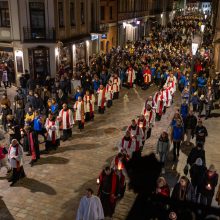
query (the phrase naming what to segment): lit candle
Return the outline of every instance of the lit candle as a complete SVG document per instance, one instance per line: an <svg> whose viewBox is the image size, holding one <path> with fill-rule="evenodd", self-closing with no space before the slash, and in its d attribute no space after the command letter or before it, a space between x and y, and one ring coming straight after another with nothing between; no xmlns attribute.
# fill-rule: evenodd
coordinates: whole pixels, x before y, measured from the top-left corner
<svg viewBox="0 0 220 220"><path fill-rule="evenodd" d="M119 159L118 166L118 170L122 170L122 163Z"/></svg>
<svg viewBox="0 0 220 220"><path fill-rule="evenodd" d="M97 184L100 184L100 181L98 177L97 182Z"/></svg>
<svg viewBox="0 0 220 220"><path fill-rule="evenodd" d="M140 128L143 128L143 122L140 122L139 125Z"/></svg>

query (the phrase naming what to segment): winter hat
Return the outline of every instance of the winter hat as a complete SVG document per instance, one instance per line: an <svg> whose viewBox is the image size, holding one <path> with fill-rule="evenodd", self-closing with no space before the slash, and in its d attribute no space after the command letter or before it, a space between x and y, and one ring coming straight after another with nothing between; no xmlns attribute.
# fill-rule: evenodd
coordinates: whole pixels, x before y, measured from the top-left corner
<svg viewBox="0 0 220 220"><path fill-rule="evenodd" d="M195 162L196 165L201 166L202 166L203 162L201 158L197 158Z"/></svg>

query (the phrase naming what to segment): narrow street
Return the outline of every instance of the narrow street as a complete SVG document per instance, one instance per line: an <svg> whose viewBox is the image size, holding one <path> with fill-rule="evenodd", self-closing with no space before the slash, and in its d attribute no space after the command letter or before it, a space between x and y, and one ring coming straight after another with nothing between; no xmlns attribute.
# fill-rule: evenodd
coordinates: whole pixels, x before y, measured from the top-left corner
<svg viewBox="0 0 220 220"><path fill-rule="evenodd" d="M139 115L143 106L144 101L148 95L152 94L155 88L151 87L149 90L145 91L138 89L140 88L129 90L123 89L120 95L120 99L114 102L113 107L107 110L105 115L100 115L96 114L95 121L86 125L85 130L80 134L75 127L72 140L61 144L59 150L48 155L42 155L42 159L32 168L28 165L30 158L25 157L25 166L24 166L27 177L13 187L10 188L5 176L5 172L1 172L0 183L2 202L8 209L2 210L0 219L4 219L11 215L15 219L74 219L78 206L80 198L84 195L86 188L90 187L97 191L96 179L104 166L110 162L112 158L117 152L115 145L123 135L126 127L130 122L130 120ZM154 143L160 132L167 127L167 119L173 115L166 114L157 129L154 129L152 137L150 141L145 144L146 148L148 152L154 148Z"/></svg>

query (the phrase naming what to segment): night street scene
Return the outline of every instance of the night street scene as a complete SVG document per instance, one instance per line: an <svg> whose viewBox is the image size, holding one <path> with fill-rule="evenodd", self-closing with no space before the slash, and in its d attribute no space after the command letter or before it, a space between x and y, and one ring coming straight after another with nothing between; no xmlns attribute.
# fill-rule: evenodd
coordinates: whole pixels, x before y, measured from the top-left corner
<svg viewBox="0 0 220 220"><path fill-rule="evenodd" d="M199 220L220 220L220 33L220 0L215 0L0 0L0 220Z"/></svg>

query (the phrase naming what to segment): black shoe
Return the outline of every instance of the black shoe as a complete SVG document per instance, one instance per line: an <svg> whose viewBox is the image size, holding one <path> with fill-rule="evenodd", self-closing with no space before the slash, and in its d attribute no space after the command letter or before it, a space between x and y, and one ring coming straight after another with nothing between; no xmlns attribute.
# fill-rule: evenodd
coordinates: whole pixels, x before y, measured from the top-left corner
<svg viewBox="0 0 220 220"><path fill-rule="evenodd" d="M13 179L8 179L8 182L13 182Z"/></svg>

